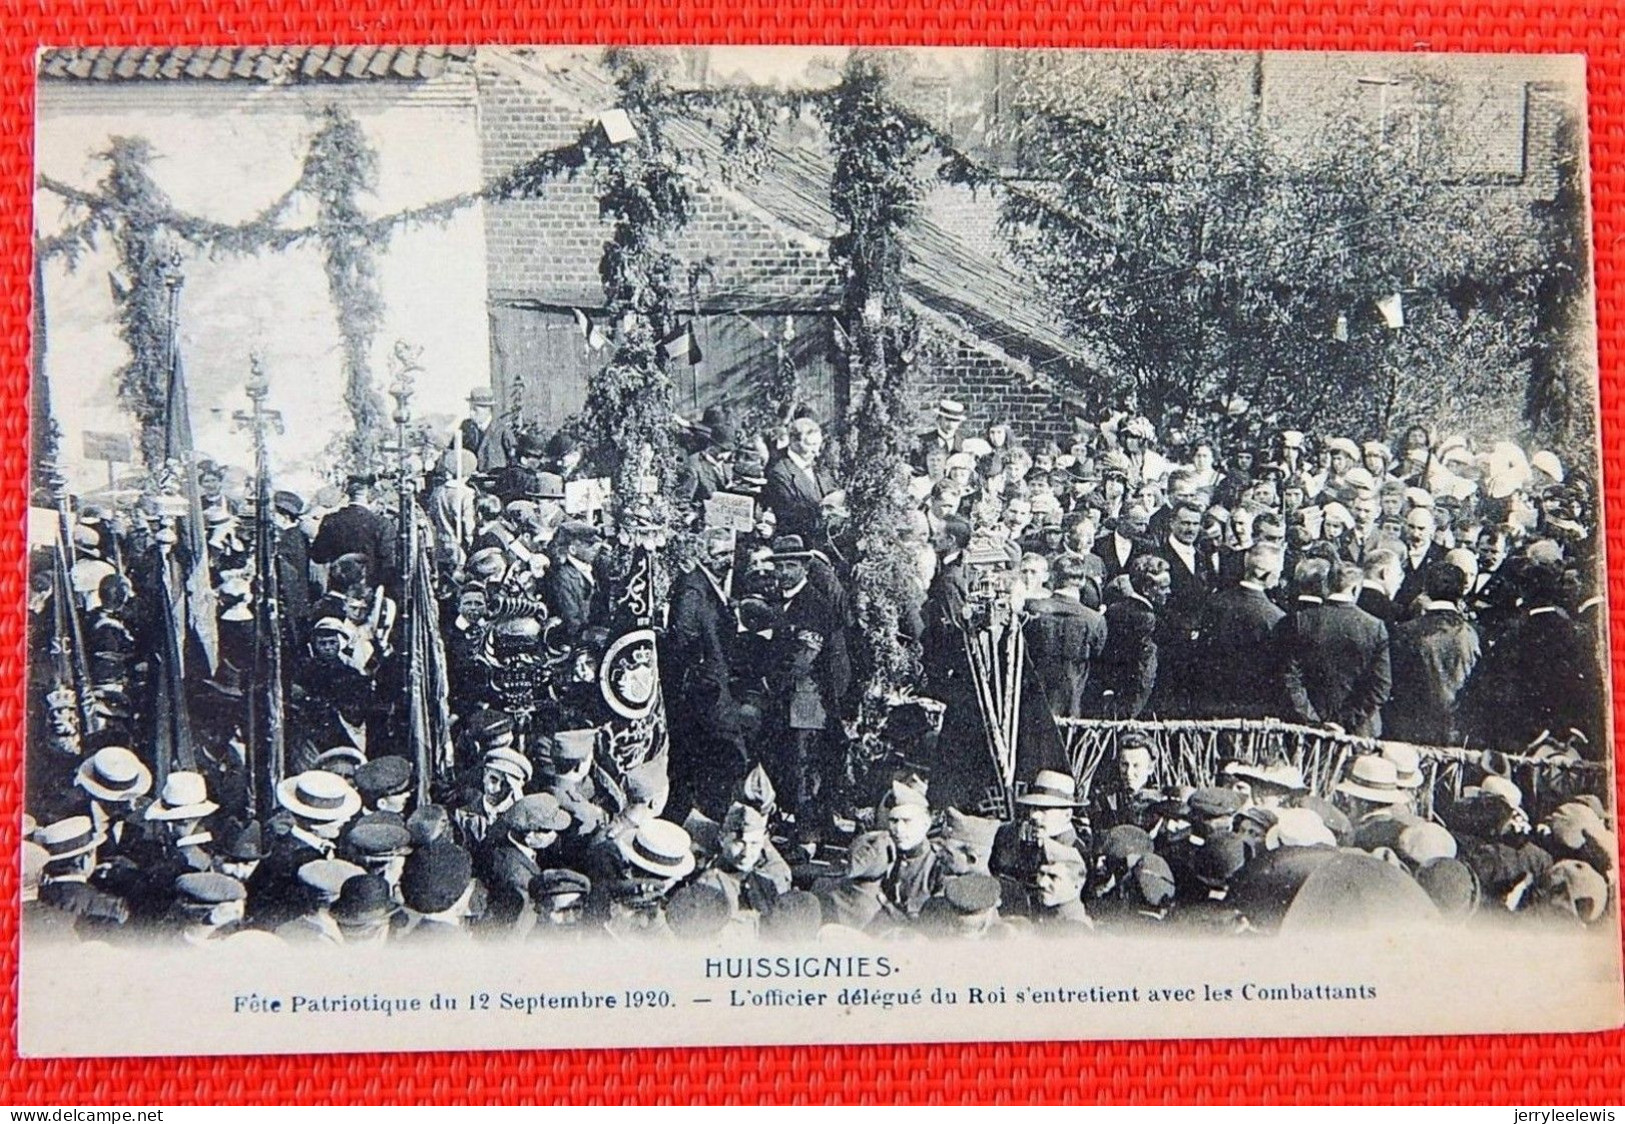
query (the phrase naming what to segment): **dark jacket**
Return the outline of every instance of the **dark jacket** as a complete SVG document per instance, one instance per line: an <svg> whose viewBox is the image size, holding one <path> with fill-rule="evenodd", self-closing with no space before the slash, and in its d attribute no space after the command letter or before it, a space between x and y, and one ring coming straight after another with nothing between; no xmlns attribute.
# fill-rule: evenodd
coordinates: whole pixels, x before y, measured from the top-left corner
<svg viewBox="0 0 1625 1124"><path fill-rule="evenodd" d="M1436 562L1443 561L1447 552L1437 544L1429 544L1419 566L1412 568L1408 547L1400 550L1400 559L1404 574L1401 584L1393 599L1397 618L1403 619L1410 615L1412 605L1425 591L1425 572Z"/></svg>
<svg viewBox="0 0 1625 1124"><path fill-rule="evenodd" d="M1051 712L1058 717L1081 717L1085 691L1093 662L1098 658L1106 642L1107 629L1104 614L1065 598L1051 597L1028 604L1031 614L1023 628L1029 655L1035 671L1045 690Z"/></svg>
<svg viewBox="0 0 1625 1124"><path fill-rule="evenodd" d="M777 530L780 535L799 535L810 541L819 530L821 518L821 502L824 497L837 489L837 485L826 469L815 463L810 476L786 455L775 459L766 470L766 482L760 495L763 505L774 512L777 520Z"/></svg>
<svg viewBox="0 0 1625 1124"><path fill-rule="evenodd" d="M1088 691L1092 702L1088 709L1092 714L1109 718L1133 718L1139 715L1150 699L1158 672L1157 617L1147 602L1137 597L1125 597L1109 605L1105 612L1107 637Z"/></svg>
<svg viewBox="0 0 1625 1124"><path fill-rule="evenodd" d="M1350 602L1329 601L1284 617L1276 628L1276 647L1281 660L1281 676L1290 718L1309 724L1336 723L1350 734L1375 738L1381 734L1381 709L1388 700L1392 683L1388 633L1385 625Z"/></svg>
<svg viewBox="0 0 1625 1124"><path fill-rule="evenodd" d="M375 583L383 581L394 569L396 529L389 519L364 505L352 503L323 517L315 539L310 546L309 561L326 566L346 554L358 554L367 558L371 577Z"/></svg>
<svg viewBox="0 0 1625 1124"><path fill-rule="evenodd" d="M1516 752L1547 730L1560 737L1571 727L1580 730L1588 739L1591 758L1605 761L1608 747L1604 737L1603 679L1599 656L1588 635L1559 608L1538 607L1525 613L1477 662L1459 697L1461 727L1471 743Z"/></svg>
<svg viewBox="0 0 1625 1124"><path fill-rule="evenodd" d="M543 579L543 595L548 606L561 622L561 635L572 643L588 625L607 623L608 612L606 592L601 581L591 579L566 558L558 558Z"/></svg>
<svg viewBox="0 0 1625 1124"><path fill-rule="evenodd" d="M1429 745L1453 744L1456 698L1478 660L1481 651L1477 630L1453 607L1429 609L1417 618L1394 625L1391 630L1392 695L1384 711L1384 734L1392 738Z"/></svg>
<svg viewBox="0 0 1625 1124"><path fill-rule="evenodd" d="M1283 705L1277 677L1273 631L1285 615L1262 590L1239 585L1213 593L1203 608L1196 627L1197 708L1208 716L1262 717L1280 714Z"/></svg>

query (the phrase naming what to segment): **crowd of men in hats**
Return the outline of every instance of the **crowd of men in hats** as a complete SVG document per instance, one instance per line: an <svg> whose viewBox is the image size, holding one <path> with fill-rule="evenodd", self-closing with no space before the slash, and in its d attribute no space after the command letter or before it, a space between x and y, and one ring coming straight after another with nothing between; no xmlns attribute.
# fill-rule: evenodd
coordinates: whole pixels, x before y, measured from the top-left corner
<svg viewBox="0 0 1625 1124"><path fill-rule="evenodd" d="M1537 915L1593 925L1611 909L1618 887L1605 771L1583 768L1607 759L1595 481L1552 455L1406 429L1397 443L1249 429L1232 413L1203 432L1174 412L1158 428L1130 402L1074 421L1070 442L1028 442L995 418L972 436L966 406L945 398L915 445L906 538L922 610L901 620L899 640L920 654L922 699L963 700L966 606L993 589L1021 622L1035 691L1057 719L1266 718L1372 739L1328 792L1312 792L1292 763L1241 761L1175 788L1154 738L1126 732L1084 789L1066 767L1023 768L1007 823L967 796L989 754L953 722L897 723L894 758L854 779L848 749L860 678L850 583L858 546L816 417L742 434L720 408L677 426L688 451L682 484L703 556L676 579L656 626L670 753L626 769L605 753L604 661L615 635L618 586L600 505L567 515L565 496L593 470L566 434L506 433L482 393L409 503L430 542L453 744L449 770L425 779L401 744L399 496L366 475L313 497L271 492L276 587L285 644L287 769L270 800L246 800L244 668L253 667L251 521L262 517L212 463L198 471L219 637L219 669L190 688L196 763L157 762L153 552L176 538L175 518L146 505L73 504L71 596L82 619L92 704L49 674L56 591L43 564L33 576L24 928L92 938L362 943L519 937L818 939L831 933L976 938L1185 925L1213 934L1265 930L1281 921L1282 897L1251 884L1324 861L1367 862L1403 905L1448 919ZM1411 744L1482 749L1458 786L1437 785ZM711 518L716 498L745 498L750 531ZM1512 761L1544 757L1562 780L1537 787Z"/></svg>

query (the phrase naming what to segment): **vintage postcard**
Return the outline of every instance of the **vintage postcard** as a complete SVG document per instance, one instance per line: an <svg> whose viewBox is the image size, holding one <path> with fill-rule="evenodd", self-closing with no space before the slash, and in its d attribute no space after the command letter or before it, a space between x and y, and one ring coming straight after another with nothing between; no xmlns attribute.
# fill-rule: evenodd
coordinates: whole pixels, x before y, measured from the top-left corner
<svg viewBox="0 0 1625 1124"><path fill-rule="evenodd" d="M46 49L39 54L19 1051L34 1056L764 1043L1591 1030L1621 1024L1622 994L1584 75L1579 58L1070 51L290 47Z"/></svg>

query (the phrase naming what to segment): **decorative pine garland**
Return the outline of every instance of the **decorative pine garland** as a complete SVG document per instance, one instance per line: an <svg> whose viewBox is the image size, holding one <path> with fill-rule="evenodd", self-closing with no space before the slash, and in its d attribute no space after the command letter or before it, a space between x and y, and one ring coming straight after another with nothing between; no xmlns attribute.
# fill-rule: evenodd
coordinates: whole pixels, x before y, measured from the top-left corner
<svg viewBox="0 0 1625 1124"><path fill-rule="evenodd" d="M831 257L845 279L842 315L850 343L843 353L852 384L865 389L849 424L848 444L864 452L847 465L848 499L858 544L853 590L865 675L857 720L862 750L874 755L889 700L911 688L918 676L917 651L902 638L902 622L920 609L924 596L904 534L913 510L907 491L912 434L908 373L917 341L917 325L902 301L903 233L917 211L925 189L915 169L934 141L930 129L895 108L888 97L884 57L870 52L853 52L840 87L820 105L835 156L830 202L843 231L831 244Z"/></svg>

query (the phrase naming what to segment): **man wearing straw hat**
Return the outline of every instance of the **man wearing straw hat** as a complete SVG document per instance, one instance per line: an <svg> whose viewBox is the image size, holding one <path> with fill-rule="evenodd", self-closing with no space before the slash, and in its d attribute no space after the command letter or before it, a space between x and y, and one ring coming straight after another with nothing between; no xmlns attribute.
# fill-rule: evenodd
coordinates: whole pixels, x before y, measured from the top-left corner
<svg viewBox="0 0 1625 1124"><path fill-rule="evenodd" d="M966 407L955 399L943 398L938 402L935 413L935 427L919 436L910 466L916 474L928 476L933 480L941 479L945 473L948 459L963 450L963 439L960 432L967 417Z"/></svg>
<svg viewBox="0 0 1625 1124"><path fill-rule="evenodd" d="M305 912L306 892L298 872L307 862L335 857L336 842L346 825L361 810L361 796L345 779L324 771L310 770L285 779L276 786L277 801L290 818L249 881L248 925L272 931Z"/></svg>
<svg viewBox="0 0 1625 1124"><path fill-rule="evenodd" d="M96 828L89 816L73 816L47 825L37 832L38 843L47 851L47 860L41 872L38 900L51 909L73 918L73 930L82 937L105 936L123 928L131 915L126 900L89 884L97 863L97 852L106 836Z"/></svg>
<svg viewBox="0 0 1625 1124"><path fill-rule="evenodd" d="M153 782L152 772L128 748L108 745L83 762L75 773L74 784L88 800L82 807L105 840L100 850L105 860L138 849L145 838L142 817Z"/></svg>

